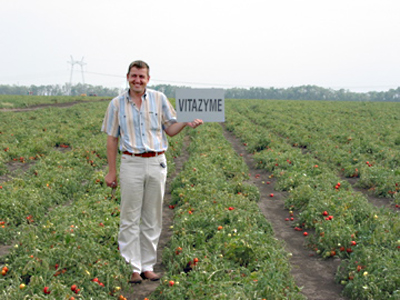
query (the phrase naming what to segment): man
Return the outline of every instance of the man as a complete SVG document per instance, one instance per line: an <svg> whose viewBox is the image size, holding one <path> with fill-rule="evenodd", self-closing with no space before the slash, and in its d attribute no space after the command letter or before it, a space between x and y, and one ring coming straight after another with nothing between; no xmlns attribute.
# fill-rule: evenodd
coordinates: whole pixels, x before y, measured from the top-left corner
<svg viewBox="0 0 400 300"><path fill-rule="evenodd" d="M127 78L129 89L111 101L106 112L102 127L102 131L108 134L107 141L107 154L109 171L104 180L108 186L115 188L118 184L117 178L116 161L119 145L122 152L120 171L121 195L119 245L121 255L131 266L133 270L130 282L135 283L141 283L142 279L159 280L160 276L152 271L157 259L156 252L162 225L162 204L164 195L167 172L167 164L165 155L168 145L166 134L172 137L180 132L184 127L189 126L195 128L204 122L196 118L193 122L181 123L176 121L176 112L164 94L147 88L150 78L148 64L142 61L133 61L128 68Z"/></svg>

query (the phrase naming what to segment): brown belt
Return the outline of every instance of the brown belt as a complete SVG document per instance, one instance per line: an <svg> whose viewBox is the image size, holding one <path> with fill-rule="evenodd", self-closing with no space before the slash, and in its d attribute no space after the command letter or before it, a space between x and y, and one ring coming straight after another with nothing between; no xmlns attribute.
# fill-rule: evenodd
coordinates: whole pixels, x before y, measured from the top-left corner
<svg viewBox="0 0 400 300"><path fill-rule="evenodd" d="M134 154L127 151L125 151L122 153L128 155L132 156L133 154L133 156L144 157L153 157L161 155L165 153L165 151L157 152L147 152L138 154Z"/></svg>

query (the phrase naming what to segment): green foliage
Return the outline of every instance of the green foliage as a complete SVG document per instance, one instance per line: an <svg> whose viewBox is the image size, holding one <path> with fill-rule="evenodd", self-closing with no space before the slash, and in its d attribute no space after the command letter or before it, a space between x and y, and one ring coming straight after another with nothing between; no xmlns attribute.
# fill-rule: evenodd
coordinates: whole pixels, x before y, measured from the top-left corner
<svg viewBox="0 0 400 300"><path fill-rule="evenodd" d="M306 85L302 86L285 88L270 88L252 87L248 89L244 88L234 88L226 89L225 94L225 98L234 99L265 99L288 100L317 100L340 101L373 101L386 102L390 101L394 102L399 101L400 87L396 89L392 89L384 92L377 92L373 91L365 93L358 93L343 89L337 90L329 89L312 85ZM27 95L31 92L35 95L50 95L54 96L67 95L77 96L83 93L88 95L93 94L100 96L114 96L118 94L117 88L112 89L100 86L94 86L87 84L79 84L72 86L65 84L63 86L57 85L51 85L39 86L31 85L30 87L26 86L18 86L0 85L0 94L15 95ZM165 84L150 86L150 88L164 92L170 98L175 98L176 88L189 88L184 86L177 86Z"/></svg>
<svg viewBox="0 0 400 300"><path fill-rule="evenodd" d="M190 157L184 166L184 170L173 181L172 201L176 209L173 227L174 233L171 239L170 247L163 252L163 261L168 272L164 277L162 283L152 295L153 299L188 299L214 297L225 299L303 299L290 274L290 266L288 262L288 254L284 252L282 244L274 238L272 227L261 213L255 201L259 198L259 190L242 181L248 179L248 168L223 137L221 126L208 124L191 132ZM175 283L170 287L170 281Z"/></svg>
<svg viewBox="0 0 400 300"><path fill-rule="evenodd" d="M398 161L400 154L400 147L395 143L398 133L392 128L398 128L400 124L397 115L400 106L396 103L343 103L339 106L333 102L303 102L253 101L247 100L246 102L228 101L226 105L228 109L227 128L240 138L252 153L258 148L257 136L267 136L271 142L267 148L254 154L254 159L258 167L271 172L276 180L275 189L289 191L289 196L285 201L285 205L295 217L293 223L296 230L314 232L308 235L308 246L324 258L339 257L342 261L341 267L336 277L338 282L344 285L344 294L352 299L397 299L399 295L399 283L398 274L400 223L398 208L378 208L369 203L367 198L362 194L354 191L352 185L341 177L359 178L356 186L366 188L376 195L389 198L399 205L400 173Z"/></svg>
<svg viewBox="0 0 400 300"><path fill-rule="evenodd" d="M400 205L400 182L398 133L392 128L399 128L398 103L356 103L281 101L239 101L227 100L227 126L254 155L254 163L258 168L266 170L276 179L276 189L290 192L284 206L294 214L293 227L309 230L308 245L325 259L340 258L342 262L335 279L344 286L344 294L352 299L399 299L399 282L398 272L400 224L398 209L376 208L342 176L352 179L359 178L357 185ZM106 165L105 135L99 133L107 102L81 103L71 108L50 108L20 113L1 112L0 127L0 175L2 179L0 195L0 242L12 245L11 253L0 259L0 267L7 266L10 270L0 281L1 299L43 299L43 286L49 286L55 299L67 299L73 295L70 286L76 283L81 289L79 298L114 299L126 288L130 271L119 254L116 245L119 219L118 197L112 200L109 189L103 183ZM176 206L171 242L162 255L167 272L151 299L200 299L217 297L223 299L304 299L290 274L290 265L282 244L274 238L272 227L260 212L256 202L260 197L259 190L248 183L247 166L223 137L221 127L216 124L206 124L191 132L190 158L172 184L172 205ZM174 169L173 157L181 154L183 136L171 138L167 154L169 175ZM92 281L95 277L104 283L104 288ZM18 288L21 283L27 286L23 289Z"/></svg>
<svg viewBox="0 0 400 300"><path fill-rule="evenodd" d="M0 92L0 109L6 109L27 108L33 106L38 106L48 104L62 104L74 102L87 102L103 100L111 100L110 95L108 98L100 97L99 96L95 97L82 96L79 94L75 96L55 96L57 97L38 95L2 95ZM35 120L37 116L31 116L30 119Z"/></svg>
<svg viewBox="0 0 400 300"><path fill-rule="evenodd" d="M106 135L100 132L101 125L108 102L80 103L70 108L45 108L38 110L18 113L12 112L1 112L0 124L1 132L0 169L4 171L0 181L0 243L11 245L11 252L6 256L0 257L0 269L7 265L9 272L0 279L0 299L44 299L46 296L43 291L44 286L48 286L52 293L46 297L54 299L68 299L72 296L78 299L115 299L124 290L130 289L127 280L131 271L119 254L117 240L119 221L119 190L114 200L111 196L110 189L104 183L104 177L107 171L106 144ZM169 175L175 168L172 156L180 153L183 137L177 136L169 141L175 146L167 154ZM75 283L81 291L77 294L72 292L71 287ZM104 287L91 280L97 277ZM20 284L26 284L25 288L20 289Z"/></svg>
<svg viewBox="0 0 400 300"><path fill-rule="evenodd" d="M60 96L79 96L83 94L96 97L96 96L107 97L115 97L119 92L118 88L109 88L101 86L94 86L89 84L85 84L79 83L75 85L71 85L67 83L63 85L45 85L37 86L33 85L29 86L4 85L0 85L0 95L8 95L7 98L18 98L18 96L44 96L51 99L54 103L59 103ZM13 95L13 97L9 96Z"/></svg>

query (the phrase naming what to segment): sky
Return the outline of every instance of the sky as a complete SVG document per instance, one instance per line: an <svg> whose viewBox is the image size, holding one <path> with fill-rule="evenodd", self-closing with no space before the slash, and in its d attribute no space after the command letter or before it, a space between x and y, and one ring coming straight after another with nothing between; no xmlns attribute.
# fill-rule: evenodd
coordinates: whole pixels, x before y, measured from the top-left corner
<svg viewBox="0 0 400 300"><path fill-rule="evenodd" d="M203 88L239 88L262 87L286 88L304 85L314 85L337 90L342 89L359 92L384 91L400 87L400 0L248 0L244 1L230 0L71 0L67 1L45 0L0 0L0 84L15 85L45 85L49 84L82 83L122 88L126 87L126 72L131 61L139 59L146 61L150 66L150 85L165 84Z"/></svg>

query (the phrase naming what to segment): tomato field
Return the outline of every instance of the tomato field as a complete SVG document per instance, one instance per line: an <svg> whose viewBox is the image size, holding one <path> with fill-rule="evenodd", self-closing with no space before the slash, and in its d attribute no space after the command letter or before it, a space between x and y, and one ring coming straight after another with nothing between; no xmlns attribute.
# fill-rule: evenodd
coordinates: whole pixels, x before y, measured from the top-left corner
<svg viewBox="0 0 400 300"><path fill-rule="evenodd" d="M174 160L182 154L185 135L190 141L187 149L189 156L182 169L172 180L170 207L174 213L171 239L162 255L164 274L157 288L147 299L306 299L291 273L290 256L281 240L276 239L270 222L259 210L258 203L262 197L258 189L250 183L248 166L223 135L224 129L237 137L253 157L254 165L275 180L274 190L288 192L284 202L292 229L304 236L304 244L323 260L339 259L340 264L334 281L343 288L343 295L349 299L400 299L400 126L400 103L246 100L226 100L226 124L206 124L194 130L186 130L172 139L167 154L169 176L175 172ZM119 221L119 191L113 196L103 182L107 170L106 137L100 129L108 101L80 103L66 108L48 106L32 111L0 111L0 246L7 250L0 257L0 299L123 299L133 290L141 287L129 285L130 270L119 255L117 240ZM28 97L15 100L1 96L0 107L27 107ZM369 200L369 196L381 199L385 205L377 206ZM51 103L44 97L36 99L34 104ZM268 194L264 201L275 201Z"/></svg>
<svg viewBox="0 0 400 300"><path fill-rule="evenodd" d="M275 189L290 191L290 196L284 201L287 209L297 212L297 219L294 226L298 231L313 230L314 234L307 237L309 246L315 249L316 253L327 259L339 256L342 262L340 270L336 275L337 279L344 287L344 294L353 299L399 299L400 235L399 205L400 199L400 138L399 134L400 118L398 114L399 105L395 103L378 104L374 103L344 103L326 102L268 101L230 101L229 119L226 126L243 140L250 151L254 152L254 159L260 169L268 169L277 180ZM355 191L349 180L355 178L359 179L353 186L365 189L367 194L372 194L387 198L387 206L379 208L369 203L368 199L363 193Z"/></svg>

